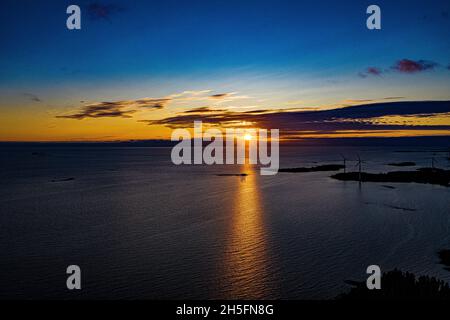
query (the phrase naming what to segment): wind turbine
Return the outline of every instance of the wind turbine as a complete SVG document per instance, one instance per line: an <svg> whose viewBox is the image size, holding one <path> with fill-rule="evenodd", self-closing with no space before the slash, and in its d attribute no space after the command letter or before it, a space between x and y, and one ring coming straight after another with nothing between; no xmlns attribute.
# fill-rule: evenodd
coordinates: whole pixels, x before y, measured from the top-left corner
<svg viewBox="0 0 450 320"><path fill-rule="evenodd" d="M362 165L364 162L365 161L361 160L360 156L358 153L358 158L356 166L358 166L359 170L358 168L359 174L359 183L363 182L362 181Z"/></svg>
<svg viewBox="0 0 450 320"><path fill-rule="evenodd" d="M436 169L435 163L440 162L435 158L435 154L432 154L434 155L430 158L431 162L431 166L432 170Z"/></svg>
<svg viewBox="0 0 450 320"><path fill-rule="evenodd" d="M346 173L346 161L349 159L345 158L345 156L341 154L340 155L343 161L344 165L344 173Z"/></svg>

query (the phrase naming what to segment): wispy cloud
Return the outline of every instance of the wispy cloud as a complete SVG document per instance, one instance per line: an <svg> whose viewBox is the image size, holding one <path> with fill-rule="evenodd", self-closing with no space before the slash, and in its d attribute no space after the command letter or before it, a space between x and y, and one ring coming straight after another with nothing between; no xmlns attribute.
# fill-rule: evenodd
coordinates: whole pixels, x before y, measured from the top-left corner
<svg viewBox="0 0 450 320"><path fill-rule="evenodd" d="M168 96L169 98L176 99L180 99L188 97L193 97L204 96L208 94L213 90L187 90L180 93L175 93Z"/></svg>
<svg viewBox="0 0 450 320"><path fill-rule="evenodd" d="M136 107L151 109L161 109L165 107L171 100L170 98L144 98L142 99L135 100L119 101L118 103L125 106Z"/></svg>
<svg viewBox="0 0 450 320"><path fill-rule="evenodd" d="M185 111L180 114L201 114L219 112L226 112L226 110L224 109L212 109L208 107L198 107L200 108L196 108Z"/></svg>
<svg viewBox="0 0 450 320"><path fill-rule="evenodd" d="M299 111L279 110L258 110L239 112L204 109L197 113L184 113L158 120L143 120L150 125L162 125L172 128L191 128L194 121L201 120L206 124L226 127L231 126L242 126L266 128L278 128L285 134L312 133L321 134L352 130L360 131L405 130L450 130L450 123L441 125L415 125L413 120L409 123L386 123L379 120L383 117L397 116L402 117L419 117L424 114L435 116L450 116L450 101L418 101L416 102L395 102L368 104L328 110Z"/></svg>
<svg viewBox="0 0 450 320"><path fill-rule="evenodd" d="M102 104L96 105L89 105L85 106L78 112L72 114L66 115L60 115L55 118L59 118L74 119L81 120L87 118L98 118L113 117L130 118L135 111L136 110L123 110L119 107L114 105Z"/></svg>
<svg viewBox="0 0 450 320"><path fill-rule="evenodd" d="M394 96L390 97L386 97L382 99L384 100L396 100L405 99L405 97L399 96Z"/></svg>
<svg viewBox="0 0 450 320"><path fill-rule="evenodd" d="M208 98L211 100L222 103L225 102L230 102L238 100L247 99L251 98L250 97L245 95L239 95L239 93L237 92L231 92L227 93L222 93L210 95Z"/></svg>
<svg viewBox="0 0 450 320"><path fill-rule="evenodd" d="M41 102L41 100L37 95L30 93L23 93L23 96L28 98L30 100L34 102Z"/></svg>
<svg viewBox="0 0 450 320"><path fill-rule="evenodd" d="M113 4L105 4L97 2L94 2L87 5L87 10L88 14L91 19L96 20L102 19L110 21L111 16L116 13L123 11L123 8L120 7Z"/></svg>
<svg viewBox="0 0 450 320"><path fill-rule="evenodd" d="M234 93L229 94L231 93L219 93L221 94L216 94L210 95L211 98L216 99L223 99L232 95Z"/></svg>
<svg viewBox="0 0 450 320"><path fill-rule="evenodd" d="M390 68L385 69L378 67L371 66L362 71L358 73L358 76L362 78L366 78L370 76L378 77L383 75L392 71L405 74L413 74L429 70L432 70L438 67L440 65L436 62L427 60L416 60L408 59L404 58L395 62Z"/></svg>
<svg viewBox="0 0 450 320"><path fill-rule="evenodd" d="M343 104L359 104L371 102L375 101L372 99L347 99L342 101Z"/></svg>
<svg viewBox="0 0 450 320"><path fill-rule="evenodd" d="M416 73L428 70L432 70L439 65L436 62L424 60L417 60L403 59L398 61L391 68L396 71L398 72L411 74L412 73Z"/></svg>
<svg viewBox="0 0 450 320"><path fill-rule="evenodd" d="M141 109L163 109L171 100L167 98L141 98L143 99L131 100L126 100L110 102L102 102L85 105L78 111L72 114L55 116L58 118L75 119L79 120L87 118L96 118L113 117L130 118L132 114Z"/></svg>
<svg viewBox="0 0 450 320"><path fill-rule="evenodd" d="M381 76L383 72L380 68L376 67L369 67L364 71L359 73L359 76L364 78L368 76Z"/></svg>
<svg viewBox="0 0 450 320"><path fill-rule="evenodd" d="M393 96L391 97L387 97L372 99L347 99L340 102L339 105L343 106L347 106L360 104L373 103L380 102L388 100L400 100L405 98L406 97L397 96Z"/></svg>
<svg viewBox="0 0 450 320"><path fill-rule="evenodd" d="M145 98L129 100L98 102L88 104L83 106L78 110L72 113L65 115L58 115L57 118L76 119L112 117L130 118L133 113L144 110L150 110L163 109L169 104L173 102L212 101L218 104L220 103L232 101L238 99L243 99L247 96L236 96L237 92L215 94L211 94L211 90L190 90L179 93L174 93L162 98ZM187 112L197 113L200 112L208 112L208 110L204 108L198 108Z"/></svg>
<svg viewBox="0 0 450 320"><path fill-rule="evenodd" d="M181 93L177 93L167 96L173 99L173 101L183 102L192 101L212 101L215 103L221 103L234 101L244 99L250 98L249 96L239 95L238 92L231 92L223 93L211 94L211 90L201 90L197 91L184 91Z"/></svg>

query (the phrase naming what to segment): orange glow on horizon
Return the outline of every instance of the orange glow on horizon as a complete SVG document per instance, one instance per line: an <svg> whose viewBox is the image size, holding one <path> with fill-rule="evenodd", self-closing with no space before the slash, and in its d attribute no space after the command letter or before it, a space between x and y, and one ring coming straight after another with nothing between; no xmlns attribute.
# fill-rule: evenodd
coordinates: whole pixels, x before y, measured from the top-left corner
<svg viewBox="0 0 450 320"><path fill-rule="evenodd" d="M127 118L87 118L80 120L54 118L59 112L52 109L33 109L29 106L14 105L14 108L3 110L0 119L0 141L15 142L63 142L84 141L101 142L139 140L170 140L173 129L163 125L149 125L138 120L149 119L143 116ZM380 137L384 138L395 137L438 136L450 136L450 130L437 128L428 130L420 129L420 126L450 126L450 114L424 116L390 116L361 120L361 122L369 122L375 125L398 125L399 130L343 130L332 132L322 133L315 130L291 132L287 134L280 127L280 142L293 139L320 138L345 138L352 137L359 138ZM259 140L257 123L246 122L236 120L235 123L213 124L203 123L203 129L216 128L225 133L227 128L243 129L243 137L244 141ZM157 110L150 114L152 119L160 119L170 116L169 110ZM185 129L192 133L193 124ZM401 125L408 125L409 129L404 129ZM270 133L267 139L270 140Z"/></svg>

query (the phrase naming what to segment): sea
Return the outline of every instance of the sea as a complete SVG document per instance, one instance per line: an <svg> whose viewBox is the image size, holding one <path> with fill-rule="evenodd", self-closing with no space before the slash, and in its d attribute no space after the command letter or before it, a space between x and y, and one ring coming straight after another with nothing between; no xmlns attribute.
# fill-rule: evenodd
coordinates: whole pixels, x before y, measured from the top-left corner
<svg viewBox="0 0 450 320"><path fill-rule="evenodd" d="M0 150L0 299L319 299L331 299L351 289L346 280L366 281L368 265L378 265L384 273L394 269L436 277L450 283L450 274L439 262L437 251L450 248L450 188L436 185L409 183L376 183L336 180L331 177L335 172L281 173L271 176L262 176L257 165L174 165L170 159L171 147L142 147L105 145L44 144L2 144ZM327 164L342 164L346 157L346 172L358 170L358 156L362 161L362 170L368 172L384 172L398 170L415 170L420 167L450 168L447 151L444 147L396 146L309 146L280 147L280 168L309 167ZM67 290L67 268L72 264L81 268L81 290ZM415 161L414 167L391 167L389 163Z"/></svg>

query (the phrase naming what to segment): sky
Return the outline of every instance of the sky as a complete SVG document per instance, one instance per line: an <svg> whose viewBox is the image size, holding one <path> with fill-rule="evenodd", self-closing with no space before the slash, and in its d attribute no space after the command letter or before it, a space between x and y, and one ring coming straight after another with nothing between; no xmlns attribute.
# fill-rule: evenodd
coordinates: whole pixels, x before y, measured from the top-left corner
<svg viewBox="0 0 450 320"><path fill-rule="evenodd" d="M450 135L450 3L446 0L416 1L266 1L262 0L120 1L17 1L5 0L0 11L0 141L97 141L147 139L169 139L173 128L192 127L194 120L201 120L207 125L223 127L234 126L276 128L287 138L381 136ZM366 7L376 3L381 9L382 30L367 30L366 25ZM67 30L66 25L66 7L75 3L81 7L81 30Z"/></svg>

